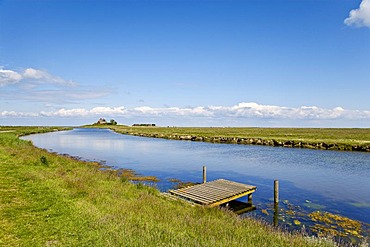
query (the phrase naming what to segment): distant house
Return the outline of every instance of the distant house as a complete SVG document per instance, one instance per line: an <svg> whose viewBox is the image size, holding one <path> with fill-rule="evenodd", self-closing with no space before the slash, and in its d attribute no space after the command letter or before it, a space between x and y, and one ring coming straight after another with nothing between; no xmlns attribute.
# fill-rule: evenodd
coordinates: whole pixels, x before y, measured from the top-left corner
<svg viewBox="0 0 370 247"><path fill-rule="evenodd" d="M104 118L100 118L97 123L98 124L107 124L107 122Z"/></svg>
<svg viewBox="0 0 370 247"><path fill-rule="evenodd" d="M155 124L134 124L131 126L149 126L153 127L157 125Z"/></svg>

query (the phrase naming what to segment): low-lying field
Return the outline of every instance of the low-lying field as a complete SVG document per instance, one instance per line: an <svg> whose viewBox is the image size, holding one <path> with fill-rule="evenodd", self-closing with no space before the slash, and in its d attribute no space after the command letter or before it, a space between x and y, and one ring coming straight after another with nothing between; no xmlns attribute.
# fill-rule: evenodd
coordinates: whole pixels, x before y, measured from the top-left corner
<svg viewBox="0 0 370 247"><path fill-rule="evenodd" d="M331 128L230 128L216 128L206 127L202 128L188 127L133 127L118 125L120 126L108 126L112 129L119 133L172 139L230 143L265 145L291 147L338 150L357 151L366 151L370 152L370 129ZM99 125L94 127L108 127Z"/></svg>
<svg viewBox="0 0 370 247"><path fill-rule="evenodd" d="M60 156L35 147L29 142L18 139L18 135L55 130L55 128L15 127L0 128L0 246L239 246L333 246L329 241L282 232L254 219L240 219L229 211L192 206L186 203L165 198L155 189L139 184L135 185L120 177L114 172L108 170L102 171L97 163L79 161L70 157Z"/></svg>

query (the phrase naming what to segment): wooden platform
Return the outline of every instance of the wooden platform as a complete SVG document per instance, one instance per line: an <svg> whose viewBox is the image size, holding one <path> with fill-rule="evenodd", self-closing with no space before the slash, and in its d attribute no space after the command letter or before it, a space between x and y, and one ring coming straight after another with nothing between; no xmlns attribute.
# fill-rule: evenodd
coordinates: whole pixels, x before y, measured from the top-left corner
<svg viewBox="0 0 370 247"><path fill-rule="evenodd" d="M170 190L169 193L183 198L205 206L212 207L220 205L244 196L249 195L249 200L251 203L251 194L256 191L256 186L249 185L222 179L209 182L175 190Z"/></svg>

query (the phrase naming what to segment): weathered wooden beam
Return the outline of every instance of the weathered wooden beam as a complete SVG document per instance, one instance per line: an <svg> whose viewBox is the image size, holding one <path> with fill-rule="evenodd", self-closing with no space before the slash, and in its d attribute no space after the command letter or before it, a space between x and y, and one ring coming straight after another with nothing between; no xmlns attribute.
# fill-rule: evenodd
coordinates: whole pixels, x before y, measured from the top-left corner
<svg viewBox="0 0 370 247"><path fill-rule="evenodd" d="M274 203L277 204L279 203L279 182L278 180L274 180Z"/></svg>
<svg viewBox="0 0 370 247"><path fill-rule="evenodd" d="M207 183L206 182L206 166L203 166L203 184Z"/></svg>
<svg viewBox="0 0 370 247"><path fill-rule="evenodd" d="M224 199L207 205L209 207L213 207L218 206L222 204L226 203L239 198L247 195L254 192L255 191L251 192L249 191L244 193L243 193L230 197Z"/></svg>

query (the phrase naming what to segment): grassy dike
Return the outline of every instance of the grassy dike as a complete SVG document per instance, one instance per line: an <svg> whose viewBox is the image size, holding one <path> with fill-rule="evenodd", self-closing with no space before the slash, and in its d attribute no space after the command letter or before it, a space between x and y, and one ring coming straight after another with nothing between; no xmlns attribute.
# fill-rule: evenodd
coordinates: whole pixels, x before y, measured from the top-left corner
<svg viewBox="0 0 370 247"><path fill-rule="evenodd" d="M333 246L333 244L325 240L284 233L253 219L243 220L229 212L215 208L211 209L195 206L163 197L156 189L140 185L135 185L109 171L101 171L97 163L80 161L70 157L60 156L35 147L29 142L18 139L19 135L56 130L53 128L15 127L0 127L0 246L194 246Z"/></svg>
<svg viewBox="0 0 370 247"><path fill-rule="evenodd" d="M96 124L89 127L108 127L119 133L132 135L161 138L180 140L203 141L207 142L222 143L248 144L274 146L317 149L331 150L354 151L370 152L370 128L357 129L345 128L240 128L232 127L224 128L206 127L202 128L190 127L134 127L119 125L118 126L106 125L100 126Z"/></svg>

